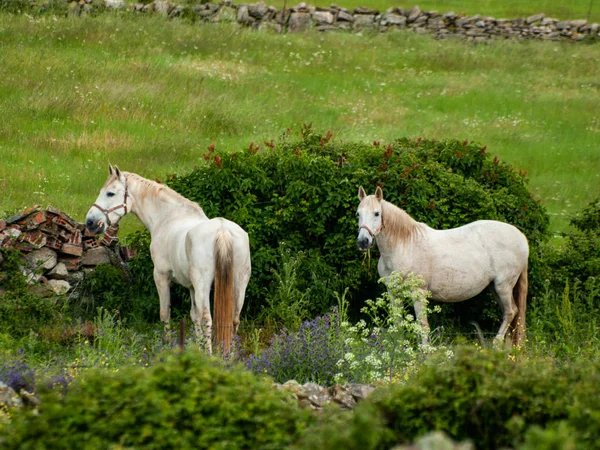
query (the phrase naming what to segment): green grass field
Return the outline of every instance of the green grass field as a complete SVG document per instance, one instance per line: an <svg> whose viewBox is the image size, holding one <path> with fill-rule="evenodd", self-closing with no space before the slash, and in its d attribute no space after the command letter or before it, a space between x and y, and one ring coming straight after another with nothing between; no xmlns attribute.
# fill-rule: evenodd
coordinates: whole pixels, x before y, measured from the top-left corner
<svg viewBox="0 0 600 450"><path fill-rule="evenodd" d="M58 207L82 221L105 178L109 162L148 177L164 179L168 173L189 171L213 141L221 151L230 151L277 137L289 127L297 132L304 122L321 132L332 131L338 140L385 142L401 136L470 139L487 145L490 152L530 173L530 186L551 212L553 230L565 229L569 216L600 194L600 77L600 44L500 41L478 46L455 40L442 42L410 33L277 35L241 29L234 25L201 25L122 13L90 18L65 18L0 15L0 211L2 215L36 203ZM420 2L421 9L460 10L488 15L526 15L548 9L562 18L578 18L587 13L588 2L571 2L562 14L558 2L541 1L523 6L513 2L429 2ZM122 228L125 232L141 226L129 217Z"/></svg>

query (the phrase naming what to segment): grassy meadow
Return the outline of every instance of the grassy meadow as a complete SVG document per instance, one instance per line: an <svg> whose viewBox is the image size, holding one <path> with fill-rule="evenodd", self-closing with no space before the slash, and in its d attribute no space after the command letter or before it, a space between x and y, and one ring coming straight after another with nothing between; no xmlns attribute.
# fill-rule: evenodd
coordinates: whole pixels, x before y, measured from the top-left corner
<svg viewBox="0 0 600 450"><path fill-rule="evenodd" d="M82 17L3 13L7 0L0 0L0 219L33 204L54 205L81 222L106 178L108 163L162 181L171 173L185 174L201 163L209 145L225 153L279 138L289 129L298 137L304 124L341 142L386 143L401 137L474 141L487 146L487 152L529 173L529 187L551 214L551 230L564 237L537 249L531 264L526 343L498 352L490 348L497 329L471 332L449 317L442 317L429 345L421 345L421 332L410 305L422 283L412 276L401 282L394 274L388 295L364 302L361 320L353 323L351 291L334 291L335 308L316 318L307 294L326 296L328 286L314 274L332 274L316 252L292 252L281 244L278 256L262 256L274 277L245 302L261 301L254 317L243 317L234 352L225 366L195 354L202 341L193 334L186 291L184 305L174 296L170 338L165 340L148 256L132 260L133 281L114 265L101 265L66 295L50 296L26 284L19 253L4 251L0 277L0 380L27 399L22 410L0 402L0 448L12 449L50 447L123 448L392 448L434 429L447 431L453 439L489 442L514 450L598 448L600 356L599 202L588 208L577 230L568 226L570 217L600 196L600 41L568 42L498 41L477 45L454 39L442 41L408 32L281 35L241 28L231 23L205 25L122 11ZM587 18L600 23L600 5L591 0L504 0L426 0L418 3L422 9L508 17L526 16L540 12L563 19ZM359 404L353 415L331 409L313 417L272 386L291 380L331 386L335 383L369 383L390 391ZM185 317L187 352L173 357L179 317ZM348 1L341 6L396 7L392 0ZM133 216L122 220L121 235L142 228ZM476 211L477 191L468 185L464 204ZM502 186L506 207L518 212L513 191ZM378 418L396 418L385 425Z"/></svg>
<svg viewBox="0 0 600 450"><path fill-rule="evenodd" d="M218 150L230 151L280 136L288 127L297 132L303 123L311 123L316 130L333 132L336 140L385 142L402 136L469 139L486 144L491 153L529 173L531 190L540 197L552 215L552 230L565 230L570 215L598 196L600 183L600 77L600 46L596 43L494 41L488 45L474 45L456 40L440 41L410 33L278 35L242 29L233 24L201 25L127 13L112 13L93 18L0 15L0 211L2 216L33 204L54 205L82 221L105 178L108 162L151 178L162 179L171 172L185 172L201 162L206 147L214 142ZM516 16L548 10L565 17L581 17L589 2L572 2L563 14L559 2L540 1L518 6L516 2L482 2L476 6L481 14ZM475 2L420 2L422 9L471 10ZM126 232L141 227L135 219L127 218L122 229Z"/></svg>

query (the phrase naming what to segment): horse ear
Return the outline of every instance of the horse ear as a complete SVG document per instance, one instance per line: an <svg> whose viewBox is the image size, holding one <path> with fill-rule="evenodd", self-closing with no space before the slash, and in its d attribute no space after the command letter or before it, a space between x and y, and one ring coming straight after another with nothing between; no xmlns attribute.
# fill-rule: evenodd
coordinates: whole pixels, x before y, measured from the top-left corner
<svg viewBox="0 0 600 450"><path fill-rule="evenodd" d="M114 166L114 171L115 175L117 178L121 178L121 172L118 167L119 166Z"/></svg>
<svg viewBox="0 0 600 450"><path fill-rule="evenodd" d="M377 186L375 194L376 199L379 201L381 201L383 198L383 192L381 188L382 187Z"/></svg>
<svg viewBox="0 0 600 450"><path fill-rule="evenodd" d="M366 193L363 187L361 186L360 185L358 192L358 197L361 201L366 197Z"/></svg>
<svg viewBox="0 0 600 450"><path fill-rule="evenodd" d="M112 176L113 172L113 168L111 164L110 163L108 164L109 176Z"/></svg>

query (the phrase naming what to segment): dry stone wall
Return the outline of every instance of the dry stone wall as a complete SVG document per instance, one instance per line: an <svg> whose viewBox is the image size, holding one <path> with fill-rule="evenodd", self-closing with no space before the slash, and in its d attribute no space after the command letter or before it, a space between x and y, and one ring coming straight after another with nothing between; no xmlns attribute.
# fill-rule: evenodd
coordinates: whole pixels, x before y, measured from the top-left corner
<svg viewBox="0 0 600 450"><path fill-rule="evenodd" d="M19 251L23 257L22 271L30 284L41 284L58 295L68 293L73 286L83 279L86 272L101 264L108 263L122 264L135 254L129 247L118 246L118 227L108 228L102 238L88 233L84 225L73 219L63 212L51 206L43 209L36 205L5 220L0 220L0 266L3 262L2 250L13 249ZM4 276L0 270L0 276Z"/></svg>
<svg viewBox="0 0 600 450"><path fill-rule="evenodd" d="M419 34L429 34L439 39L458 37L469 41L482 42L494 39L527 39L580 41L590 37L596 39L600 36L600 25L583 20L564 20L548 17L541 13L524 18L502 19L477 15L469 16L452 12L423 11L417 6L406 9L399 7L390 8L385 11L363 7L358 7L351 10L335 5L328 7L316 7L304 3L281 10L268 6L264 2L237 5L229 1L218 3L206 3L190 7L164 0L155 0L149 4L139 3L127 6L123 0L104 0L104 7L115 9L130 8L135 12L160 14L170 18L185 16L192 17L201 22L214 23L223 21L236 22L243 26L274 31L278 33L299 33L311 30L321 31L344 30L358 32L364 30L372 30L382 32L401 30L409 31ZM99 0L81 0L71 3L71 10L77 14L91 10L93 2Z"/></svg>
<svg viewBox="0 0 600 450"><path fill-rule="evenodd" d="M298 402L300 406L308 409L320 411L327 405L334 405L346 410L353 410L357 403L368 397L375 389L374 385L362 384L351 384L341 385L337 384L329 387L325 387L314 383L309 383L301 384L294 380L290 380L282 384L274 383L274 388L288 393Z"/></svg>

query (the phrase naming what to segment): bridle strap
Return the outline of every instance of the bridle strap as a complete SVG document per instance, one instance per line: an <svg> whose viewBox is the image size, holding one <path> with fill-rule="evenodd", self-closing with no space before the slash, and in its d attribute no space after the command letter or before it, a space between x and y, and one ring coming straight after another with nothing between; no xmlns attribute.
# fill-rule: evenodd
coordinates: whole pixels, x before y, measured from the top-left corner
<svg viewBox="0 0 600 450"><path fill-rule="evenodd" d="M364 229L369 233L372 238L375 238L381 231L384 227L382 223L374 232L366 225L361 225L359 229Z"/></svg>
<svg viewBox="0 0 600 450"><path fill-rule="evenodd" d="M91 206L98 208L105 216L107 221L108 227L113 225L110 219L109 214L121 208L125 209L122 217L128 213L128 209L127 205L128 195L127 183L125 183L125 190L123 203L120 204L109 209L106 209L95 203Z"/></svg>
<svg viewBox="0 0 600 450"><path fill-rule="evenodd" d="M373 238L377 237L377 236L381 231L384 227L383 214L383 210L381 213L381 224L374 232L366 225L362 225L358 228L361 229L365 229L370 235Z"/></svg>

